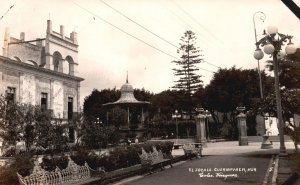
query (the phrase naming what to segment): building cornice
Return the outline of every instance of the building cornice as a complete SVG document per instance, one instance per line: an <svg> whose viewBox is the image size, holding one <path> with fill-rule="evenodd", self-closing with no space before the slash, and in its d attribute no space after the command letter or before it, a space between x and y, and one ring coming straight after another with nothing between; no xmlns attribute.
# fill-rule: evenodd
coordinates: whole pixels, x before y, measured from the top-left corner
<svg viewBox="0 0 300 185"><path fill-rule="evenodd" d="M83 78L70 75L55 71L48 69L47 69L40 67L29 64L15 60L2 56L0 56L0 61L4 62L2 63L7 63L22 67L30 70L34 70L40 72L46 73L51 75L68 79L72 80L79 81L79 82L84 80Z"/></svg>

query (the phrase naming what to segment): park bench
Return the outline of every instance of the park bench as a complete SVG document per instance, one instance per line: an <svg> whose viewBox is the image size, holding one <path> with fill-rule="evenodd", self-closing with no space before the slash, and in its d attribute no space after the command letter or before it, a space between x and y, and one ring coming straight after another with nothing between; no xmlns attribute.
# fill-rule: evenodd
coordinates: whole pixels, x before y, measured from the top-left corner
<svg viewBox="0 0 300 185"><path fill-rule="evenodd" d="M143 147L142 149L142 153L143 154L139 155L141 161L142 167L142 168L147 169L151 171L154 169L158 168L162 168L160 169L163 170L165 166L170 165L171 168L172 166L172 157L171 155L167 156L166 154L164 155L161 151L157 151L157 150L154 146L153 148L153 152L151 152L147 153L144 149Z"/></svg>
<svg viewBox="0 0 300 185"><path fill-rule="evenodd" d="M190 157L192 160L192 157L198 157L202 156L202 145L199 143L192 143L194 144L188 143L190 144L184 144L182 148L183 148L185 156L188 157Z"/></svg>
<svg viewBox="0 0 300 185"><path fill-rule="evenodd" d="M172 146L174 146L174 149L178 149L184 145L182 144L176 144L176 143Z"/></svg>
<svg viewBox="0 0 300 185"><path fill-rule="evenodd" d="M67 185L71 184L74 185L82 183L91 180L90 168L88 166L86 162L84 166L80 166L76 164L72 161L70 157L69 158L68 165L66 169L60 170L57 166L55 170L55 171L48 172L41 168L41 167L38 161L35 161L35 165L32 173L28 176L24 177L17 173L20 184L25 185Z"/></svg>

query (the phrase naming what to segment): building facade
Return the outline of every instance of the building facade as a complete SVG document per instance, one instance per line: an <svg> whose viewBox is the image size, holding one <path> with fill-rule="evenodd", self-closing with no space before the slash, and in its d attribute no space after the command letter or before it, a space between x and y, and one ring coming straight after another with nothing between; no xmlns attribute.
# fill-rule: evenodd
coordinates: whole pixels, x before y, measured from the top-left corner
<svg viewBox="0 0 300 185"><path fill-rule="evenodd" d="M43 109L51 111L53 118L60 118L64 120L72 119L76 112L80 112L80 82L84 80L78 76L78 53L77 32L72 32L69 37L65 36L64 30L64 26L60 26L60 31L59 33L52 30L52 22L48 19L47 24L46 37L28 41L25 40L25 33L21 33L19 38L11 37L8 28L5 31L3 50L3 56L0 56L0 94L6 96L8 100L21 103L28 103L34 105L39 105ZM69 134L71 142L76 136L75 128L69 127Z"/></svg>

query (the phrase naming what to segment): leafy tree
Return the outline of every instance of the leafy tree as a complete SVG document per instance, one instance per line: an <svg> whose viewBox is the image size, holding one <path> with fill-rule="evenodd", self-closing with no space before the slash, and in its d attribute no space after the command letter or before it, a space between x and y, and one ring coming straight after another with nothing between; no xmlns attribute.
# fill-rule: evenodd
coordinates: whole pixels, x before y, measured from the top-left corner
<svg viewBox="0 0 300 185"><path fill-rule="evenodd" d="M290 118L294 117L294 114L300 114L300 109L299 111L300 103L300 94L299 90L300 86L300 65L299 54L289 55L286 59L279 61L279 84L281 91L280 90L281 97L282 111L284 122L288 123L288 127L285 128L285 132L290 135L294 142L295 146L296 152L298 152L297 144L300 140L299 132L300 128L296 127L297 126L290 122ZM262 111L268 112L272 115L277 116L276 102L276 98L274 93L270 93L262 103L261 108L262 106ZM268 67L270 71L273 71L273 61L268 61Z"/></svg>
<svg viewBox="0 0 300 185"><path fill-rule="evenodd" d="M137 100L142 101L151 101L149 100L153 97L153 93L150 93L152 92L146 90L143 88L141 89L134 89L134 96Z"/></svg>
<svg viewBox="0 0 300 185"><path fill-rule="evenodd" d="M115 89L104 89L100 91L96 89L94 89L90 95L85 98L84 103L84 107L83 105L85 119L90 119L90 121L96 121L97 119L98 118L103 121L105 125L112 124L110 123L106 123L107 119L108 121L112 120L107 118L107 112L111 112L108 114L112 115L112 110L109 110L109 108L103 106L105 103L117 101L120 97L120 91ZM149 101L153 95L153 93L149 92L143 88L141 89L134 89L134 95L138 101Z"/></svg>
<svg viewBox="0 0 300 185"><path fill-rule="evenodd" d="M298 90L285 89L281 89L281 100L282 106L283 122L288 123L286 126L285 132L289 135L290 135L294 142L296 151L298 151L297 144L300 140L300 135L298 134L300 130L300 128L296 127L293 122L291 122L290 118L294 118L294 114L300 114L300 91ZM259 110L263 113L268 113L272 116L277 117L277 110L276 97L274 93L270 93L269 95L265 97L264 101L263 101L258 104L261 109Z"/></svg>
<svg viewBox="0 0 300 185"><path fill-rule="evenodd" d="M104 124L99 121L92 121L89 119L85 119L84 115L83 117L79 118L80 121L77 122L78 126L78 137L81 141L81 145L85 146L91 149L95 149L103 147L106 147L109 142L112 143L116 143L119 141L120 137L115 127L111 126L107 126L103 125Z"/></svg>
<svg viewBox="0 0 300 185"><path fill-rule="evenodd" d="M22 139L25 141L26 149L29 149L32 144L34 143L35 139L34 127L35 121L35 117L36 109L41 107L39 107L33 106L29 104L25 104L21 106L19 106L19 107L22 112L21 116L23 117L23 134L20 136L24 136L20 139Z"/></svg>
<svg viewBox="0 0 300 185"><path fill-rule="evenodd" d="M199 87L201 88L198 88L196 92L193 95L194 100L196 105L198 108L201 107L205 106L207 104L206 100L205 89L203 87Z"/></svg>
<svg viewBox="0 0 300 185"><path fill-rule="evenodd" d="M21 140L24 136L29 139L28 133L24 135L24 127L26 127L26 124L30 124L31 119L29 114L27 115L26 116L27 111L26 106L23 106L20 104L15 103L6 101L5 97L1 96L0 99L0 136L3 140L3 142L4 146L8 146L12 145L15 146L17 142Z"/></svg>
<svg viewBox="0 0 300 185"><path fill-rule="evenodd" d="M78 138L80 138L80 142L82 142L82 144L91 148L99 148L101 145L101 138L98 137L99 133L100 135L102 131L101 129L101 125L95 121L91 121L90 119L85 119L85 117L82 117L80 122L78 122L79 124L78 134Z"/></svg>
<svg viewBox="0 0 300 185"><path fill-rule="evenodd" d="M222 129L226 133L231 134L230 138L231 137L237 137L237 125L235 117L237 112L236 111L236 107L240 106L244 106L249 110L253 108L257 101L258 97L260 97L259 86L259 81L258 76L256 70L247 70L237 69L235 66L229 69L221 69L216 73L214 74L213 78L210 83L205 89L204 96L205 97L203 103L205 108L209 110L212 114L216 126L215 134L219 134L216 132L221 129L222 124L221 123L227 127ZM269 80L265 73L262 73L262 79L264 86L264 93L267 94L270 90L272 88L271 84L267 83ZM255 122L250 124L256 124Z"/></svg>
<svg viewBox="0 0 300 185"><path fill-rule="evenodd" d="M300 88L300 66L299 68L300 61L296 62L294 62L287 60L279 60L279 82L281 87L284 87L290 89L295 89ZM268 71L273 71L273 61L267 61L268 63L266 67L270 70ZM298 62L298 66L297 64Z"/></svg>
<svg viewBox="0 0 300 185"><path fill-rule="evenodd" d="M198 88L202 86L202 82L200 79L201 76L196 73L199 69L197 66L202 60L200 57L200 51L198 47L196 47L196 38L195 34L191 31L186 31L180 40L181 40L180 46L177 52L181 54L181 59L176 61L176 60L171 62L175 63L178 67L173 69L174 75L179 77L179 80L175 81L175 85L172 87L175 89L184 92L188 107L188 111L189 111L191 115L191 111L193 106L192 95Z"/></svg>
<svg viewBox="0 0 300 185"><path fill-rule="evenodd" d="M36 144L38 146L42 146L40 147L46 148L50 146L50 141L48 137L49 136L52 125L51 124L51 113L47 111L39 111L36 115L36 121L35 119L36 126L34 131L37 139Z"/></svg>
<svg viewBox="0 0 300 185"><path fill-rule="evenodd" d="M108 114L110 125L113 125L117 127L118 129L121 125L122 126L126 125L127 121L127 112L123 109L119 108L121 107L115 106L117 107L112 108Z"/></svg>
<svg viewBox="0 0 300 185"><path fill-rule="evenodd" d="M182 91L170 90L166 90L154 95L151 99L150 101L151 103L151 107L152 117L158 113L164 116L166 120L170 120L172 115L172 113L173 115L175 110L187 110L188 106L187 104L188 104L183 97L184 97L184 92Z"/></svg>
<svg viewBox="0 0 300 185"><path fill-rule="evenodd" d="M101 120L105 121L106 119L106 111L104 107L102 105L109 102L113 102L117 100L120 96L120 91L115 89L104 89L100 91L96 89L94 89L90 95L85 98L83 106L83 112L86 120L87 119L91 119L89 120L94 121L98 118Z"/></svg>
<svg viewBox="0 0 300 185"><path fill-rule="evenodd" d="M51 124L47 139L49 140L51 148L52 146L54 150L59 151L63 151L66 146L67 146L68 138L66 132L66 128L67 130L68 125L67 125L60 119L56 119L51 121Z"/></svg>
<svg viewBox="0 0 300 185"><path fill-rule="evenodd" d="M37 146L41 146L45 148L54 147L52 148L60 150L62 146L66 146L67 140L65 134L65 128L67 125L62 123L62 120L53 120L50 113L46 111L41 111L41 108L38 106L34 106L29 104L11 103L13 102L8 103L3 96L0 99L0 136L3 140L5 146L15 145L19 141L24 141L27 151L33 145Z"/></svg>

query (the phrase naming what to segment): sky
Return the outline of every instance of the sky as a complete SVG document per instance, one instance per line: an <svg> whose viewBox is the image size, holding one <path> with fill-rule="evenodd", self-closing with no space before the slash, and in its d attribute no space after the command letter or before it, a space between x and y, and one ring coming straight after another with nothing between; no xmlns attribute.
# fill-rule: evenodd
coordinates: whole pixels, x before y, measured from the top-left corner
<svg viewBox="0 0 300 185"><path fill-rule="evenodd" d="M25 41L45 37L47 20L52 19L52 30L59 32L60 25L64 25L66 35L75 30L78 34L79 53L78 54L79 76L85 79L81 84L81 104L94 88L99 90L107 88L119 88L125 83L127 70L129 75L129 82L135 88L143 88L151 92L156 93L166 90L173 86L176 79L171 68L177 67L171 61L181 58L177 51L180 40L186 30L192 30L197 36L197 45L201 50L203 62L198 65L203 85L207 85L219 68L230 68L234 66L244 69L257 69L257 62L253 57L255 39L253 17L255 21L258 39L262 37L263 30L271 25L277 26L280 33L294 35L293 42L300 47L300 20L279 0L150 0L5 0L0 0L0 16L4 16L0 19L0 45L3 46L4 31L6 26L10 28L11 36L19 38L20 32L25 32ZM265 56L259 63L263 70L269 57ZM263 22L262 17L259 11L264 13L266 17ZM300 6L300 0L293 1Z"/></svg>

